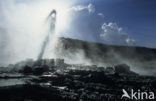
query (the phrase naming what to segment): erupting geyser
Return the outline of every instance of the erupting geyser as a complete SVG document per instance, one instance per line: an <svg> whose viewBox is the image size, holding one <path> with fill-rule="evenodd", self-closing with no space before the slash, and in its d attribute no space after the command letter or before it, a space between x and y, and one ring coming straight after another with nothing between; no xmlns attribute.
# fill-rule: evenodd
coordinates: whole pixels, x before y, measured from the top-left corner
<svg viewBox="0 0 156 101"><path fill-rule="evenodd" d="M48 25L49 23L50 28L47 35L44 40L39 54L38 56L38 60L42 59L43 56L48 43L51 35L54 34L56 22L56 14L57 14L55 9L53 10L52 10L48 16L47 15L46 22L48 21Z"/></svg>

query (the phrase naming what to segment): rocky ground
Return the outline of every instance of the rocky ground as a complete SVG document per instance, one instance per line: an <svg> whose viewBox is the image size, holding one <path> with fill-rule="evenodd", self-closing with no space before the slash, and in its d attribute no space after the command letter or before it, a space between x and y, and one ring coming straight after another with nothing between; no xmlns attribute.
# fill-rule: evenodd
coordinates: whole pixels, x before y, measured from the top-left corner
<svg viewBox="0 0 156 101"><path fill-rule="evenodd" d="M124 74L118 74L116 73L112 74L108 74L103 71L93 70L75 70L65 69L63 70L57 70L53 72L46 73L42 75L37 76L27 80L28 81L23 84L19 84L10 86L0 87L0 95L1 101L134 101L127 98L125 98L121 99L121 95L123 94L122 89L125 89L126 91L130 91L130 89L138 90L139 89L142 91L156 91L156 79L155 77L147 76L134 75ZM22 78L27 77L26 75ZM10 79L8 78L10 77L6 78L4 79ZM145 100L140 100L143 101Z"/></svg>

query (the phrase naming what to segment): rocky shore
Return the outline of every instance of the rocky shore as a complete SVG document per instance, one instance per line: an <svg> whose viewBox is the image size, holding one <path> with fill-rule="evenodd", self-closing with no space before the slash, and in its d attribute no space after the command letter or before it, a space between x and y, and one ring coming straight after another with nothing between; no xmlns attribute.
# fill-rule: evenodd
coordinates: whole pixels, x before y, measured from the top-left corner
<svg viewBox="0 0 156 101"><path fill-rule="evenodd" d="M128 74L121 74L117 73L109 74L104 71L99 71L98 69L92 70L85 70L67 69L63 69L61 70L57 70L53 72L48 72L29 79L25 84L20 84L9 86L4 87L0 87L0 98L4 100L1 101L136 101L126 98L121 99L122 93L123 95L122 89L124 89L130 93L130 89L138 90L139 89L142 91L156 91L156 78L151 76L132 75Z"/></svg>

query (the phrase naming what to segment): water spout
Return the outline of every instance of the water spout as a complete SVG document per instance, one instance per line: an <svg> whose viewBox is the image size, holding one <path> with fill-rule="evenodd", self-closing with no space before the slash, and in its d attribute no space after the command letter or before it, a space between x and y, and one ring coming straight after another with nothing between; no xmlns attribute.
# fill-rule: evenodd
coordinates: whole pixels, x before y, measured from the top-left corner
<svg viewBox="0 0 156 101"><path fill-rule="evenodd" d="M56 13L57 15L56 10L52 10L48 16L47 15L46 22L48 22L49 26L49 30L47 35L44 40L42 44L40 52L38 56L38 60L42 59L45 52L45 50L47 46L48 42L49 44L50 37L53 33L54 34L56 22Z"/></svg>

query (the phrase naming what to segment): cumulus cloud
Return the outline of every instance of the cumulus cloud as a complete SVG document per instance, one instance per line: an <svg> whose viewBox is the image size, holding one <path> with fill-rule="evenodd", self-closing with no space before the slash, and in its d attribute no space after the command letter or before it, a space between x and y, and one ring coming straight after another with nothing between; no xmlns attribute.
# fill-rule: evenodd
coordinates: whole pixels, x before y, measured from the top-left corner
<svg viewBox="0 0 156 101"><path fill-rule="evenodd" d="M90 3L91 4L85 5L87 6L81 5L79 5L72 8L76 11L79 11L88 10L89 13L94 13L95 11L95 6L94 5Z"/></svg>
<svg viewBox="0 0 156 101"><path fill-rule="evenodd" d="M110 22L108 23L109 24L105 23L101 26L102 32L100 35L101 38L106 42L112 44L127 45L128 44L129 45L133 45L135 42L135 40L131 38L129 38L128 34L126 32L125 33L121 27L120 27L115 23Z"/></svg>

